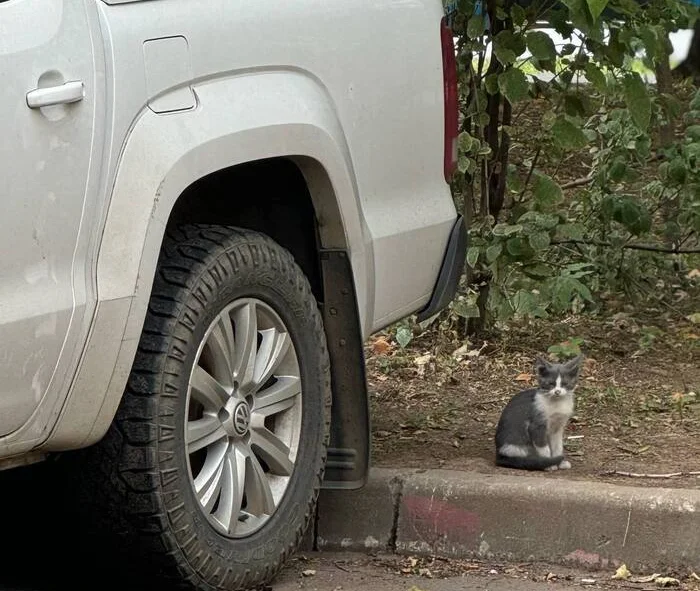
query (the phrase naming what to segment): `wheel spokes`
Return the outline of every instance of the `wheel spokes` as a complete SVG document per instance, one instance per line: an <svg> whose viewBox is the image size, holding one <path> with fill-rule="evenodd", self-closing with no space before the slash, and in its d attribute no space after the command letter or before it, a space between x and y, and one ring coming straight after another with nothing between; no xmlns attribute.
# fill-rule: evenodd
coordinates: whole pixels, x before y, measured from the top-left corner
<svg viewBox="0 0 700 591"><path fill-rule="evenodd" d="M301 381L299 377L293 376L279 376L273 385L258 393L254 397L254 403L253 414L257 414L265 417L277 414L292 407L296 403L296 398L301 392Z"/></svg>
<svg viewBox="0 0 700 591"><path fill-rule="evenodd" d="M198 499L205 511L210 511L213 507L218 497L222 482L222 477L226 452L229 446L227 441L220 445L214 446L207 450L207 457L201 470L194 482L195 493Z"/></svg>
<svg viewBox="0 0 700 591"><path fill-rule="evenodd" d="M254 382L257 387L263 386L267 382L274 372L285 358L290 349L291 341L289 335L285 332L281 332L274 328L271 328L260 331L262 338L257 354L254 377Z"/></svg>
<svg viewBox="0 0 700 591"><path fill-rule="evenodd" d="M233 325L228 311L224 311L219 317L207 340L206 347L210 355L214 376L225 386L231 387L233 384L233 359L235 348L233 329Z"/></svg>
<svg viewBox="0 0 700 591"><path fill-rule="evenodd" d="M196 365L193 370L190 381L191 391L192 395L205 409L216 412L224 406L229 398L229 394L222 384L215 379L212 375L200 366Z"/></svg>
<svg viewBox="0 0 700 591"><path fill-rule="evenodd" d="M253 450L267 465L273 474L283 476L291 476L294 468L294 464L290 457L291 453L289 448L280 438L267 428L263 427L255 427L251 430L250 437L250 444Z"/></svg>
<svg viewBox="0 0 700 591"><path fill-rule="evenodd" d="M219 419L215 416L205 415L203 418L187 422L187 449L189 455L213 443L222 438L226 437L226 432Z"/></svg>
<svg viewBox="0 0 700 591"><path fill-rule="evenodd" d="M245 489L246 465L248 451L236 445L232 445L226 455L223 465L223 472L220 502L214 517L228 533L234 534L239 520Z"/></svg>
<svg viewBox="0 0 700 591"><path fill-rule="evenodd" d="M239 388L245 393L253 385L258 343L257 314L255 302L248 301L234 312L235 336L236 347L233 372Z"/></svg>
<svg viewBox="0 0 700 591"><path fill-rule="evenodd" d="M269 480L255 454L251 453L248 457L248 461L246 465L246 477L245 488L247 504L246 507L246 512L258 517L268 516L272 514L275 508L275 504Z"/></svg>
<svg viewBox="0 0 700 591"><path fill-rule="evenodd" d="M301 427L301 377L294 344L286 327L275 311L265 302L252 298L242 298L231 303L212 321L190 375L184 442L191 482L196 496L210 524L224 536L245 537L261 528L278 507L294 471Z"/></svg>

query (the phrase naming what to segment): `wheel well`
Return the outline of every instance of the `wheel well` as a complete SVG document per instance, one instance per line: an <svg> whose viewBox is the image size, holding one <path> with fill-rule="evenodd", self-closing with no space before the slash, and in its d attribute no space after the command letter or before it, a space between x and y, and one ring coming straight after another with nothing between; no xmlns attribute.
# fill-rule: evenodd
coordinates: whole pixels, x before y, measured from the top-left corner
<svg viewBox="0 0 700 591"><path fill-rule="evenodd" d="M323 292L319 258L320 245L317 222L313 204L304 176L296 164L287 158L274 158L233 166L210 174L196 181L181 194L172 211L168 222L169 226L187 223L206 223L230 225L262 232L290 251L310 282L314 295L320 304L323 300Z"/></svg>
<svg viewBox="0 0 700 591"><path fill-rule="evenodd" d="M334 399L332 411L331 432L324 488L354 489L362 486L366 480L369 467L370 436L368 399L364 367L363 344L352 271L341 217L329 179L319 162L308 157L267 159L230 167L213 173L194 182L179 197L168 220L168 226L196 223L231 225L262 232L290 251L310 282L312 291L322 310L331 366Z"/></svg>

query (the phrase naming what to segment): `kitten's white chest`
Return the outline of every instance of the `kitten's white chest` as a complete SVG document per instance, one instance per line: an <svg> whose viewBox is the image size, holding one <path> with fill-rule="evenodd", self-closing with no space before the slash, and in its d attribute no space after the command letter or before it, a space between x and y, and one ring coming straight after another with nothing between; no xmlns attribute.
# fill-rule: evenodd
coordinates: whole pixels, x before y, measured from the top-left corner
<svg viewBox="0 0 700 591"><path fill-rule="evenodd" d="M553 398L548 396L538 395L536 398L536 405L547 421L551 429L555 430L563 427L572 415L574 408L574 397L570 395Z"/></svg>

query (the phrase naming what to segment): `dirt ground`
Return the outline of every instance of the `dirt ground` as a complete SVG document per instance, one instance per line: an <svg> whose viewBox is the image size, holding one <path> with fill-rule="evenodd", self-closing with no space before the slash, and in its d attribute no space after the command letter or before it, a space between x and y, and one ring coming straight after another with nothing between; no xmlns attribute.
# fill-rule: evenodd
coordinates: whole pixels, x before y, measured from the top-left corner
<svg viewBox="0 0 700 591"><path fill-rule="evenodd" d="M547 348L572 338L582 338L581 349L587 357L577 392L576 413L567 430L566 451L573 467L571 471L542 474L546 478L596 479L645 486L699 487L700 483L700 325L689 322L687 315L700 311L700 282L695 281L696 289L691 293L663 288L674 295L664 304L645 309L608 296L597 316L572 316L561 321L543 320L527 324L509 322L483 341L467 343L455 335L430 330L414 338L405 350L399 347L389 331L369 341L366 352L373 421L373 462L376 466L465 469L493 472L495 426L506 401L519 390L534 386L533 364L536 355L547 355ZM538 99L525 103L517 113L511 161L517 165L532 157L535 148L531 139L537 135L546 104ZM589 175L591 157L587 152L569 154L563 162L548 162L544 151L538 165L563 184ZM614 471L663 476L658 478L614 475ZM652 165L641 183L653 179L656 169ZM690 96L687 89L678 95L685 100Z"/></svg>
<svg viewBox="0 0 700 591"><path fill-rule="evenodd" d="M471 591L481 590L500 591L537 591L544 588L550 591L565 591L571 589L623 589L645 591L660 588L652 576L635 573L625 580L614 580L612 571L589 572L540 563L505 563L489 561L426 559L388 555L370 556L342 553L322 553L297 556L269 589L277 591L292 591L298 589L313 591ZM658 573L661 577L672 577L675 588L688 591L700 589L697 575L690 572Z"/></svg>
<svg viewBox="0 0 700 591"><path fill-rule="evenodd" d="M532 366L536 355L545 355L548 347L575 336L584 339L581 348L586 358L577 394L576 411L566 433L566 452L573 466L571 471L541 474L549 478L597 479L646 486L699 487L700 483L700 328L670 310L641 311L622 308L600 317L572 317L557 323L542 321L527 325L508 324L493 339L472 343L441 343L434 333L428 332L416 338L403 350L387 335L378 335L368 344L366 352L373 421L373 462L375 466L464 469L486 472L493 471L495 425L507 400L520 390L535 384ZM651 477L621 476L613 471L658 475L683 473L675 476ZM698 294L691 295L690 302L700 301Z"/></svg>

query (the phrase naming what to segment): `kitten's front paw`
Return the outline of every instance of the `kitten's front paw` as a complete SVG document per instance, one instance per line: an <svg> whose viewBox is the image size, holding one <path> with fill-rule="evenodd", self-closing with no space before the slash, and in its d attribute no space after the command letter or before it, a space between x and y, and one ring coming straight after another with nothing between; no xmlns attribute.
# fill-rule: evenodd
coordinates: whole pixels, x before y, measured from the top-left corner
<svg viewBox="0 0 700 591"><path fill-rule="evenodd" d="M563 460L558 466L558 468L562 470L567 470L572 468L571 463L567 460Z"/></svg>
<svg viewBox="0 0 700 591"><path fill-rule="evenodd" d="M545 471L555 471L559 468L558 467L557 465L552 465L554 466L549 466L545 468Z"/></svg>

